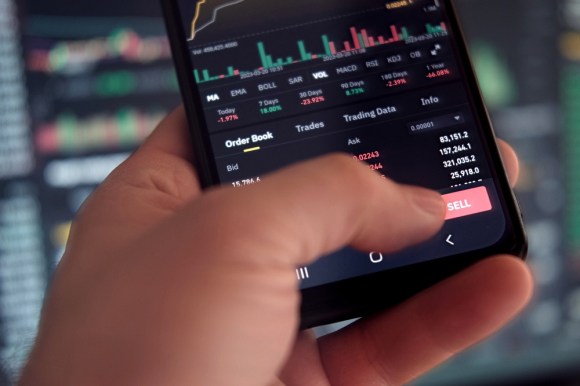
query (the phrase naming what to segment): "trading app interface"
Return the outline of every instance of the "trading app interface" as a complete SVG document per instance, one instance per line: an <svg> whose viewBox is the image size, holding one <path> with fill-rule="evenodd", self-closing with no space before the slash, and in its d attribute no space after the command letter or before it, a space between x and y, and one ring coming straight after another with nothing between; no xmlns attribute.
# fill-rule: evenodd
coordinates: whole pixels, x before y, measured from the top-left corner
<svg viewBox="0 0 580 386"><path fill-rule="evenodd" d="M220 181L238 187L260 182L265 174L296 161L335 151L348 153L382 175L400 182L420 185L439 190L447 202L447 224L443 232L427 245L387 258L377 251L368 254L347 250L328 257L313 266L297 269L303 288L417 262L486 247L498 241L504 233L505 222L481 140L480 131L455 48L445 3L437 0L365 1L270 2L244 0L208 3L181 1L181 10L194 68L194 78L200 94Z"/></svg>

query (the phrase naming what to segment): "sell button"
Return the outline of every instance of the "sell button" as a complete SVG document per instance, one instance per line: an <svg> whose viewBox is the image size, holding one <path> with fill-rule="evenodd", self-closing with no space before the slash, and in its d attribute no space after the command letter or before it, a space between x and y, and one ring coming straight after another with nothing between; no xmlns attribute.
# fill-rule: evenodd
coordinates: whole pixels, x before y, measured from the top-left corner
<svg viewBox="0 0 580 386"><path fill-rule="evenodd" d="M486 187L479 187L471 189L444 195L443 198L446 203L447 211L446 220L472 215L478 213L489 211L492 207Z"/></svg>

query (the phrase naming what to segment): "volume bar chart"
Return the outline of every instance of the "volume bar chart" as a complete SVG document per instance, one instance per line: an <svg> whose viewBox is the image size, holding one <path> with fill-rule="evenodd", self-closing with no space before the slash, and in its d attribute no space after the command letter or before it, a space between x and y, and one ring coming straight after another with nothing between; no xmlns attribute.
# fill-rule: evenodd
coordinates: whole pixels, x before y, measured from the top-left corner
<svg viewBox="0 0 580 386"><path fill-rule="evenodd" d="M201 76L199 70L195 69L194 72L195 79L197 83L201 83L221 79L223 79L240 75L240 71L231 66L227 68L227 74L222 74L215 76L210 75L209 70L205 69L201 71Z"/></svg>
<svg viewBox="0 0 580 386"><path fill-rule="evenodd" d="M306 39L302 39L295 42L296 52L285 55L275 56L269 52L269 48L279 46L276 42L268 44L263 41L257 41L256 46L259 62L255 67L247 70L242 70L235 66L228 66L224 73L217 75L212 75L208 69L194 69L194 75L197 83L201 83L238 76L246 72L250 72L295 64L337 55L347 52L355 52L389 44L406 43L416 38L424 36L447 36L447 27L443 21L439 24L425 24L423 30L413 33L410 27L399 27L395 25L390 25L386 34L378 35L373 35L365 28L350 27L347 33L350 39L346 40L331 39L328 34L323 34L317 40L321 43L316 43L319 47L314 50L309 49Z"/></svg>

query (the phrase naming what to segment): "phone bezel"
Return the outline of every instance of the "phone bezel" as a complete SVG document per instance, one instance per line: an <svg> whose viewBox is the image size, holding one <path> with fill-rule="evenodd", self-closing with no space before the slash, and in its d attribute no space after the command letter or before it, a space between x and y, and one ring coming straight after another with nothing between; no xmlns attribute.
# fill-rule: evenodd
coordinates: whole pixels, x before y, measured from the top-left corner
<svg viewBox="0 0 580 386"><path fill-rule="evenodd" d="M302 290L301 319L301 328L306 328L370 314L401 302L419 292L456 273L476 262L489 256L500 254L510 254L524 259L527 252L527 241L523 225L522 216L514 194L510 186L496 141L494 130L482 96L459 22L453 0L443 0L449 12L449 18L455 52L458 59L464 65L461 69L470 93L471 103L479 118L479 130L482 135L482 143L492 167L491 171L493 179L501 193L499 197L506 216L506 231L500 241L492 246L468 253L460 254L358 277ZM194 154L194 162L203 189L219 184L218 170L215 163L209 134L203 113L202 102L193 74L193 66L176 0L161 0L180 87L190 128Z"/></svg>

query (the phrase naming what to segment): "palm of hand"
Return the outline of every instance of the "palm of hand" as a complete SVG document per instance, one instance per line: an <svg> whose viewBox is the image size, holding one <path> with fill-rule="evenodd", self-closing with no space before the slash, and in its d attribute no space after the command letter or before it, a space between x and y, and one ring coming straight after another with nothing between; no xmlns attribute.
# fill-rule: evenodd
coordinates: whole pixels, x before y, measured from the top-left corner
<svg viewBox="0 0 580 386"><path fill-rule="evenodd" d="M41 379L43 385L273 385L360 385L405 383L499 328L528 301L532 281L523 263L508 257L490 258L393 309L358 322L344 330L316 341L307 331L296 335L299 297L293 268L348 242L362 248L396 249L425 239L439 228L443 215L418 213L389 236L379 234L374 225L398 219L397 206L413 205L405 200L415 194L415 188L399 187L373 178L339 157L318 161L317 168L298 167L259 186L234 193L221 189L202 195L191 166L183 113L179 111L170 116L139 151L104 183L81 211L46 305L39 338L20 385L25 386ZM359 184L377 193L361 204L350 187L338 189L331 176L339 164L341 175L356 179ZM323 198L333 194L332 205L303 199L313 196L313 184L299 184L300 179L318 180L316 188ZM377 209L388 193L394 206ZM352 227L353 214L362 219ZM249 213L262 221L249 221Z"/></svg>

